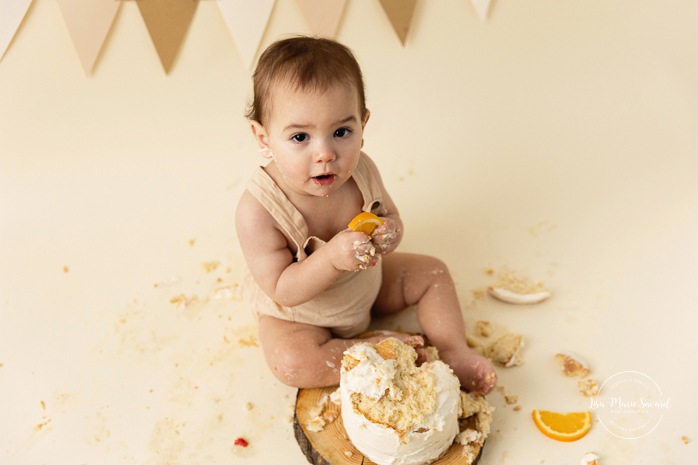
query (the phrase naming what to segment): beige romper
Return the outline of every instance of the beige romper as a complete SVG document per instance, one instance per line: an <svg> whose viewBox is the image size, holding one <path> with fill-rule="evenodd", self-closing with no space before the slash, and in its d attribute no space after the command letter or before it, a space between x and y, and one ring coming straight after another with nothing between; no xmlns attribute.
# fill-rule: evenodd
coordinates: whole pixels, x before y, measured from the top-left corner
<svg viewBox="0 0 698 465"><path fill-rule="evenodd" d="M344 338L353 337L367 329L370 321L370 312L380 289L382 273L379 261L378 265L359 272L346 271L331 285L323 292L311 300L298 306L286 307L277 303L264 293L251 276L248 269L243 283L242 296L251 303L258 314L269 315L280 319L329 328L336 336ZM296 247L295 261L301 262L314 250L324 245L324 241L314 236L309 236L306 221L264 169L260 167L253 176L247 189L265 208L277 222ZM356 169L352 176L363 196L363 210L383 216L387 213L383 204L382 192L377 181L377 175L362 154Z"/></svg>

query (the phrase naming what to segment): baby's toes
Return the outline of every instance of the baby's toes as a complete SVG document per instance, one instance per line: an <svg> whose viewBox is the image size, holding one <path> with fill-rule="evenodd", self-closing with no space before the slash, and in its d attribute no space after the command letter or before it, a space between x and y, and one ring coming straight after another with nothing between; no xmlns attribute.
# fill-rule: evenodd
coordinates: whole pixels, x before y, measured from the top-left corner
<svg viewBox="0 0 698 465"><path fill-rule="evenodd" d="M476 389L482 394L488 394L494 389L497 384L497 375L490 361L486 359L479 361L476 365L477 377L478 381Z"/></svg>

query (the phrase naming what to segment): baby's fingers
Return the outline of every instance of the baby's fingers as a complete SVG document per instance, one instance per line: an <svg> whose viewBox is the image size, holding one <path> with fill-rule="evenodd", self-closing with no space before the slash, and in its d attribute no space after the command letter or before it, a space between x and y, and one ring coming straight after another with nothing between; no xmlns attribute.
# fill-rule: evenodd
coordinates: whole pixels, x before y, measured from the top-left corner
<svg viewBox="0 0 698 465"><path fill-rule="evenodd" d="M376 247L366 235L366 240L364 241L358 240L353 243L355 255L355 258L360 262L358 270L364 270L370 266L375 266L378 257L376 253Z"/></svg>
<svg viewBox="0 0 698 465"><path fill-rule="evenodd" d="M371 241L367 239L366 241L362 241L358 240L353 242L354 250L357 256L361 256L368 255L372 256L375 255L375 245Z"/></svg>
<svg viewBox="0 0 698 465"><path fill-rule="evenodd" d="M396 232L392 232L385 234L377 235L372 238L372 240L379 252L381 252L388 248L395 240L397 236Z"/></svg>

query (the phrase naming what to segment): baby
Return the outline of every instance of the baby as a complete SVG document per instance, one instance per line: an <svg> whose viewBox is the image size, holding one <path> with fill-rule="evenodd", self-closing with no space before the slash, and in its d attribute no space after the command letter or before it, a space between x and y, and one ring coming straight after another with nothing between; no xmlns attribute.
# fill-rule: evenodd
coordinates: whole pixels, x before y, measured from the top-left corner
<svg viewBox="0 0 698 465"><path fill-rule="evenodd" d="M452 367L464 389L487 394L496 386L496 375L490 361L471 350L466 343L464 324L454 283L445 264L433 257L395 251L403 236L403 226L397 207L383 185L377 166L362 150L363 132L371 114L366 107L362 71L350 50L333 40L297 36L273 43L261 56L254 75L254 97L247 114L254 137L268 163L257 170L239 202L236 217L237 234L250 273L242 289L259 314L259 336L268 365L280 382L302 388L337 385L343 352L358 341L355 337L367 330L372 314L387 315L416 304L418 323L431 344L438 348L441 358ZM372 211L385 221L371 236L347 229L348 222L361 211ZM425 343L421 337L390 333L417 347ZM375 336L367 341L376 342L388 336Z"/></svg>

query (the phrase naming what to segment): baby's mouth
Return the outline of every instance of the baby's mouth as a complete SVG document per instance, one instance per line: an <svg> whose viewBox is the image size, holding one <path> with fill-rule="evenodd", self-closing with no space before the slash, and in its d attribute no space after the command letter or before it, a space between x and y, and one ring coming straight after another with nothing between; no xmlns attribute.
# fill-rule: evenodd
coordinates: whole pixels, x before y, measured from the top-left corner
<svg viewBox="0 0 698 465"><path fill-rule="evenodd" d="M334 182L335 176L334 174L323 174L325 175L321 175L313 177L315 183L321 186L328 186L332 184Z"/></svg>

